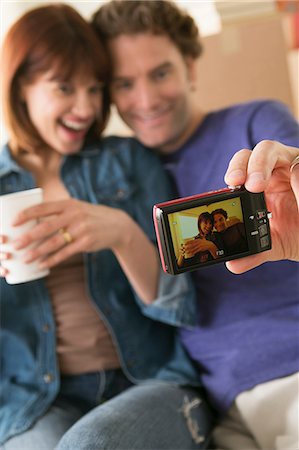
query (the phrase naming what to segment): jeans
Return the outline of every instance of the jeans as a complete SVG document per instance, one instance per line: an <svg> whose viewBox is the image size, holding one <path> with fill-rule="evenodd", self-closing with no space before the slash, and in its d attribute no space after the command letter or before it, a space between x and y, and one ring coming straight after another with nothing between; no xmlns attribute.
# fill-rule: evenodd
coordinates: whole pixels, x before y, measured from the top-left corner
<svg viewBox="0 0 299 450"><path fill-rule="evenodd" d="M70 450L98 450L102 449L113 450L177 450L198 449L207 448L211 423L211 417L205 402L201 397L201 391L193 388L181 387L165 382L152 380L135 386L125 377L121 370L115 370L62 378L60 394L55 402L46 414L28 431L12 438L5 443L1 450Z"/></svg>
<svg viewBox="0 0 299 450"><path fill-rule="evenodd" d="M164 382L148 381L132 387L124 392L94 409L73 425L70 429L62 438L56 450L165 450L189 450L207 448L211 423L211 418L204 400L200 397L199 392L191 388L181 387Z"/></svg>
<svg viewBox="0 0 299 450"><path fill-rule="evenodd" d="M61 437L74 423L82 417L82 412L78 409L68 402L55 402L55 403L44 416L39 419L32 428L23 433L13 437L7 441L1 446L1 450L53 450Z"/></svg>
<svg viewBox="0 0 299 450"><path fill-rule="evenodd" d="M121 370L112 370L76 376L63 376L61 379L61 386L59 394L55 402L45 414L29 430L6 441L4 445L0 447L0 450L53 450L61 438L70 427L90 410L98 405L102 402L113 397L132 385L132 383L126 378Z"/></svg>

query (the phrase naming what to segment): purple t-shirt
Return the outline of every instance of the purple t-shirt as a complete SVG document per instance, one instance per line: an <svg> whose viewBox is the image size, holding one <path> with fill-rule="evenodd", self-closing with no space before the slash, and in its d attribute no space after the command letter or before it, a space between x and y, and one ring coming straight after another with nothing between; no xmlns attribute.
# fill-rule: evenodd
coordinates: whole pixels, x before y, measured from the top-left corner
<svg viewBox="0 0 299 450"><path fill-rule="evenodd" d="M299 263L287 261L266 263L242 275L234 275L227 270L223 263L192 272L198 293L198 326L194 329L181 329L181 338L190 355L198 364L202 379L213 405L221 412L226 411L238 394L264 382L291 374L299 370ZM277 101L256 101L238 105L209 114L182 149L174 154L163 157L163 162L174 178L179 196L187 196L224 187L223 177L229 161L235 152L243 148L252 149L260 141L264 139L277 140L288 145L299 147L299 126L285 106Z"/></svg>

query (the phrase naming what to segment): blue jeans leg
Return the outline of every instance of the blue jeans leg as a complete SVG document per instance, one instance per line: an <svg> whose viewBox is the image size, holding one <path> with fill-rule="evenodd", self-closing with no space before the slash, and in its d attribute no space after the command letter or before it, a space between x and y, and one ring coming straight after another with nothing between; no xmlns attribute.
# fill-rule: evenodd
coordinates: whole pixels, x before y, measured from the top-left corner
<svg viewBox="0 0 299 450"><path fill-rule="evenodd" d="M5 442L0 448L0 450L53 450L65 432L82 416L82 412L67 401L58 401L48 410L49 411L35 423L33 427L19 435L17 435Z"/></svg>
<svg viewBox="0 0 299 450"><path fill-rule="evenodd" d="M49 410L34 423L32 427L20 434L13 437L0 446L0 450L53 450L63 435L72 425L89 411L103 401L117 395L132 384L125 376L121 370L111 370L72 376L63 376L61 380L61 387L59 395ZM73 450L78 448L75 446Z"/></svg>
<svg viewBox="0 0 299 450"><path fill-rule="evenodd" d="M129 388L124 392L94 409L77 422L63 437L58 445L57 450L72 450L76 448L82 450L191 450L207 448L211 424L211 419L208 407L200 396L198 391L191 388L179 387L165 382L151 381Z"/></svg>

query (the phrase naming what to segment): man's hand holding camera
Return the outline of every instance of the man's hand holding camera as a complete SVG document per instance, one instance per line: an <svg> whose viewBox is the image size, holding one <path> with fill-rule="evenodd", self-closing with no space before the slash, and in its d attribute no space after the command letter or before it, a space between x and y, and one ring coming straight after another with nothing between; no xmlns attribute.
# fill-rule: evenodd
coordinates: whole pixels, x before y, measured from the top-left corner
<svg viewBox="0 0 299 450"><path fill-rule="evenodd" d="M268 209L272 214L271 223L272 249L266 252L260 253L226 263L229 270L235 273L242 273L265 262L286 259L299 261L299 239L298 235L299 221L299 148L287 146L274 141L261 141L252 151L245 149L238 151L231 160L225 176L225 182L229 185L239 185L244 184L247 190L251 192L260 192L264 191Z"/></svg>

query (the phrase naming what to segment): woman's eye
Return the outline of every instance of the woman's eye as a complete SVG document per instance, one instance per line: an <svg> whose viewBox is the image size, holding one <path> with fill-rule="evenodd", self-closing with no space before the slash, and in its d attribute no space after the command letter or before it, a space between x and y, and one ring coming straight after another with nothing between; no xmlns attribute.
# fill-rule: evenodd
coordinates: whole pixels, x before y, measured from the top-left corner
<svg viewBox="0 0 299 450"><path fill-rule="evenodd" d="M96 85L90 88L90 93L93 94L97 94L102 93L104 86L103 84L98 84L100 85Z"/></svg>
<svg viewBox="0 0 299 450"><path fill-rule="evenodd" d="M63 83L58 85L58 89L61 93L66 94L70 94L72 91L72 89L70 85Z"/></svg>

